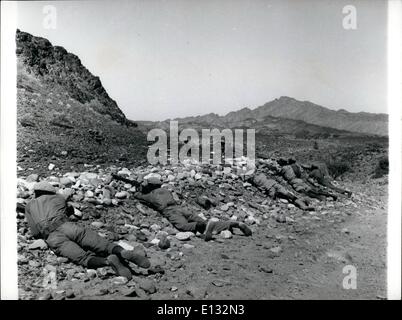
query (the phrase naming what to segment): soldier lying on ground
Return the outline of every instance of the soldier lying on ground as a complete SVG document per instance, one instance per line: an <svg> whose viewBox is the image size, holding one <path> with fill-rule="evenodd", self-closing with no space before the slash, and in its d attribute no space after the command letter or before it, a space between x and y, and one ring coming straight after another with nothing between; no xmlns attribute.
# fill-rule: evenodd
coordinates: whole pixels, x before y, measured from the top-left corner
<svg viewBox="0 0 402 320"><path fill-rule="evenodd" d="M341 194L345 194L350 197L352 194L352 192L338 187L334 185L333 184L330 177L329 176L325 171L327 171L322 168L321 168L317 165L312 165L311 167L311 171L309 175L309 178L321 185L333 190Z"/></svg>
<svg viewBox="0 0 402 320"><path fill-rule="evenodd" d="M74 213L74 208L68 204L63 196L56 194L56 190L52 185L43 181L36 184L34 187L35 198L28 203L25 209L25 216L32 234L36 238L40 238L44 239L51 249L58 255L66 257L76 263L91 269L94 269L107 266L111 266L118 275L131 279L132 275L130 269L124 264L128 261L132 262L141 267L146 268L150 268L150 262L146 257L143 249L126 250L120 246L100 236L95 232L76 223L70 221L69 217Z"/></svg>
<svg viewBox="0 0 402 320"><path fill-rule="evenodd" d="M280 198L285 199L292 203L298 207L303 210L314 210L314 208L309 206L309 203L307 199L298 197L289 191L275 180L269 178L263 173L258 173L248 178L248 181L254 185L260 190L273 199Z"/></svg>
<svg viewBox="0 0 402 320"><path fill-rule="evenodd" d="M162 183L157 179L150 178L146 185L142 185L140 189L142 191L134 193L134 197L141 201L143 203L157 211L169 221L174 227L180 231L198 232L204 235L205 242L211 240L213 235L225 230L229 230L231 231L235 228L239 229L247 236L251 236L252 232L245 223L227 220L228 221L216 221L210 220L207 222L190 209L178 204L174 198L172 192L165 188L161 187Z"/></svg>
<svg viewBox="0 0 402 320"><path fill-rule="evenodd" d="M315 198L321 200L326 200L326 197L331 197L335 200L337 200L337 196L322 189L316 187L311 184L308 180L308 176L301 167L297 164L295 160L291 158L287 161L282 159L280 159L278 163L283 166L280 173L289 184L293 187L296 192L304 194L312 198Z"/></svg>

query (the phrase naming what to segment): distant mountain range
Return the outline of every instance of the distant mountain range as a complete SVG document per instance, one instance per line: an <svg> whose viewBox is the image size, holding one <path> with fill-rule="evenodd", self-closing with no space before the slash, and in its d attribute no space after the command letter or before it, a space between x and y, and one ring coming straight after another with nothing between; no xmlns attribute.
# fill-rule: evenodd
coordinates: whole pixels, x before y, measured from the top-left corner
<svg viewBox="0 0 402 320"><path fill-rule="evenodd" d="M212 113L200 116L175 119L184 124L191 123L203 123L218 127L233 127L234 124L241 125L243 121L248 125L255 124L260 128L263 124L262 122L267 121L267 126L272 125L273 117L278 118L302 121L308 124L345 131L367 134L386 136L388 133L388 114L375 114L363 112L354 113L343 110L335 111L307 101L300 101L289 97L283 96L254 109L244 108L240 110L231 112L223 116ZM283 122L285 128L287 123L289 126L291 122ZM296 126L300 129L300 123ZM289 127L287 131L293 131ZM291 123L295 125L296 121Z"/></svg>

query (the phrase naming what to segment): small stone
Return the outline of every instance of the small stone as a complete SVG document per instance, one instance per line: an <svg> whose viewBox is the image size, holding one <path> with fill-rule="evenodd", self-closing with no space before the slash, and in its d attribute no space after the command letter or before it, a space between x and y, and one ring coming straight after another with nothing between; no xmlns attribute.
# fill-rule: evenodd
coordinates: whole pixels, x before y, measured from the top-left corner
<svg viewBox="0 0 402 320"><path fill-rule="evenodd" d="M153 281L145 279L146 280L141 281L139 285L139 287L145 291L146 293L151 294L155 293L156 291L156 287Z"/></svg>
<svg viewBox="0 0 402 320"><path fill-rule="evenodd" d="M57 257L58 264L59 263L67 263L69 259L65 257Z"/></svg>
<svg viewBox="0 0 402 320"><path fill-rule="evenodd" d="M102 222L98 221L95 221L91 223L92 226L96 228L100 228L103 227L104 224Z"/></svg>
<svg viewBox="0 0 402 320"><path fill-rule="evenodd" d="M115 277L113 280L113 284L119 285L123 285L127 283L128 281L128 279L127 278L122 276L117 276L119 277Z"/></svg>
<svg viewBox="0 0 402 320"><path fill-rule="evenodd" d="M225 283L222 281L218 280L214 280L213 282L212 280L212 284L217 287L223 287Z"/></svg>
<svg viewBox="0 0 402 320"><path fill-rule="evenodd" d="M252 216L248 216L244 221L245 223L249 225L256 224L260 224L260 221Z"/></svg>
<svg viewBox="0 0 402 320"><path fill-rule="evenodd" d="M28 264L30 264L28 265L34 268L37 268L41 266L41 263L37 261L33 260L30 260Z"/></svg>
<svg viewBox="0 0 402 320"><path fill-rule="evenodd" d="M293 223L294 221L294 219L290 217L286 217L285 219L286 223Z"/></svg>
<svg viewBox="0 0 402 320"><path fill-rule="evenodd" d="M26 179L27 182L37 182L39 181L39 177L38 174L33 174L29 175Z"/></svg>
<svg viewBox="0 0 402 320"><path fill-rule="evenodd" d="M161 228L160 226L156 224L152 224L150 227L151 230L155 232L157 232L162 229Z"/></svg>
<svg viewBox="0 0 402 320"><path fill-rule="evenodd" d="M89 279L93 279L97 277L97 271L93 269L87 269L87 274L89 278Z"/></svg>
<svg viewBox="0 0 402 320"><path fill-rule="evenodd" d="M102 200L103 205L108 206L110 206L111 205L113 201L110 199L106 198Z"/></svg>
<svg viewBox="0 0 402 320"><path fill-rule="evenodd" d="M135 288L132 288L124 287L120 289L119 292L123 295L127 297L135 297L137 296L137 292Z"/></svg>
<svg viewBox="0 0 402 320"><path fill-rule="evenodd" d="M55 165L51 163L48 165L48 170L52 171L55 167Z"/></svg>
<svg viewBox="0 0 402 320"><path fill-rule="evenodd" d="M127 198L128 194L126 191L120 191L122 192L118 192L115 194L115 198L119 199L123 199Z"/></svg>
<svg viewBox="0 0 402 320"><path fill-rule="evenodd" d="M85 197L89 198L93 198L94 196L94 192L90 190L89 190L85 192Z"/></svg>
<svg viewBox="0 0 402 320"><path fill-rule="evenodd" d="M60 184L66 187L71 187L74 183L75 182L71 180L71 179L67 177L64 177L60 178Z"/></svg>
<svg viewBox="0 0 402 320"><path fill-rule="evenodd" d="M273 247L269 249L272 253L279 254L282 250L283 249L279 246L275 246L277 247Z"/></svg>
<svg viewBox="0 0 402 320"><path fill-rule="evenodd" d="M170 247L170 243L169 239L165 236L166 237L161 237L159 243L158 242L158 247L162 249L168 249Z"/></svg>
<svg viewBox="0 0 402 320"><path fill-rule="evenodd" d="M259 270L265 273L273 273L273 270L271 268L263 266L259 266Z"/></svg>
<svg viewBox="0 0 402 320"><path fill-rule="evenodd" d="M71 299L75 297L75 294L73 290L69 289L67 290L66 291L66 295L65 293L66 298Z"/></svg>
<svg viewBox="0 0 402 320"><path fill-rule="evenodd" d="M182 180L186 178L186 174L182 172L181 172L177 174L177 178L178 180Z"/></svg>
<svg viewBox="0 0 402 320"><path fill-rule="evenodd" d="M173 288L172 286L170 290L173 292L177 291L179 289L177 287L173 286Z"/></svg>
<svg viewBox="0 0 402 320"><path fill-rule="evenodd" d="M350 232L347 228L343 228L341 231L341 232L346 234L350 234Z"/></svg>
<svg viewBox="0 0 402 320"><path fill-rule="evenodd" d="M188 240L195 235L194 234L193 232L178 232L175 236L178 240L183 241Z"/></svg>
<svg viewBox="0 0 402 320"><path fill-rule="evenodd" d="M196 175L195 173L194 179L197 180L201 179L202 177L203 176L199 173L197 173Z"/></svg>
<svg viewBox="0 0 402 320"><path fill-rule="evenodd" d="M122 170L118 171L118 173L117 174L121 176L129 176L131 175L131 171L127 168L123 168Z"/></svg>
<svg viewBox="0 0 402 320"><path fill-rule="evenodd" d="M78 217L82 217L82 212L76 208L74 208L74 215Z"/></svg>
<svg viewBox="0 0 402 320"><path fill-rule="evenodd" d="M48 246L46 242L42 239L38 239L36 240L28 246L28 249L32 250L41 249L39 250L44 250L48 248Z"/></svg>
<svg viewBox="0 0 402 320"><path fill-rule="evenodd" d="M196 247L193 245L187 244L187 243L183 245L183 248L188 249L192 249Z"/></svg>
<svg viewBox="0 0 402 320"><path fill-rule="evenodd" d="M155 244L153 245L158 245L160 241L160 239L155 238L151 240L150 243Z"/></svg>
<svg viewBox="0 0 402 320"><path fill-rule="evenodd" d="M280 223L284 223L286 222L286 218L282 213L280 216L279 214L276 218L276 221Z"/></svg>
<svg viewBox="0 0 402 320"><path fill-rule="evenodd" d="M45 293L41 295L38 299L39 300L51 300L52 298L52 296L50 292L45 292Z"/></svg>
<svg viewBox="0 0 402 320"><path fill-rule="evenodd" d="M102 296L108 294L109 292L108 288L103 288L99 289L96 293L97 296Z"/></svg>

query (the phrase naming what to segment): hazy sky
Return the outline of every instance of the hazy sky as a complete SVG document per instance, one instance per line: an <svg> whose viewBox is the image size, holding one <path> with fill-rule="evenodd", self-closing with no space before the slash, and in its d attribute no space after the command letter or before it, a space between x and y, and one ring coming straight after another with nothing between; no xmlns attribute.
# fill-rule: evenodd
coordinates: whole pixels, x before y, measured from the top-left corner
<svg viewBox="0 0 402 320"><path fill-rule="evenodd" d="M95 75L99 76L105 89L118 104L128 118L135 120L162 120L170 118L203 114L211 112L222 114L244 107L254 108L283 95L290 96L300 100L308 100L332 109L345 109L351 111L386 112L386 1L299 0L289 1L192 0L174 1L143 0L139 1L94 1L18 2L18 26L21 30L49 39L53 44L62 46L79 57L84 65ZM357 11L357 30L345 30L342 25L343 18L342 7L353 4ZM43 24L43 6L53 4L57 11L56 29L44 29Z"/></svg>

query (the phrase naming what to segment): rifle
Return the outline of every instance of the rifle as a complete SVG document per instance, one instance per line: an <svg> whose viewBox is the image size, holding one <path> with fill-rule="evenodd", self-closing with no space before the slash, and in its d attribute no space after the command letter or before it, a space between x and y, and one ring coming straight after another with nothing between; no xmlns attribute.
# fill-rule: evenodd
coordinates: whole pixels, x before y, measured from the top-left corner
<svg viewBox="0 0 402 320"><path fill-rule="evenodd" d="M138 181L125 178L116 174L112 174L112 178L116 180L122 181L136 187L138 189L139 189L141 185Z"/></svg>

